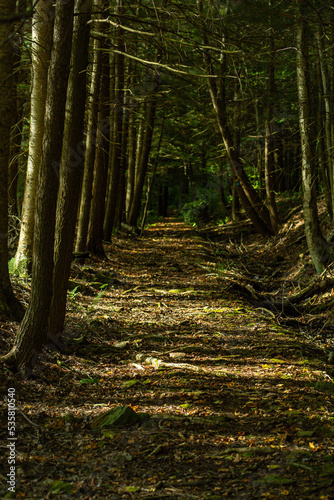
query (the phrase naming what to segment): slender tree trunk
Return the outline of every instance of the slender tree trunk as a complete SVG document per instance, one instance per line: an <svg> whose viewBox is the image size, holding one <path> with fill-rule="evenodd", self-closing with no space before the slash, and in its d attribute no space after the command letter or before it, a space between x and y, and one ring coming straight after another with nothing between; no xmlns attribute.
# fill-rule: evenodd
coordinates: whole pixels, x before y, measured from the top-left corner
<svg viewBox="0 0 334 500"><path fill-rule="evenodd" d="M19 162L20 157L24 110L24 99L19 94L19 84L26 82L29 78L22 69L21 58L22 57L20 44L13 40L14 68L13 82L15 103L12 110L12 125L10 143L10 156L9 173L8 194L9 210L11 214L18 216L17 191L18 182ZM24 11L26 8L26 0L18 0L16 3L16 13ZM18 39L22 36L24 36L23 26L21 25L19 32L15 34ZM24 80L23 75L28 79Z"/></svg>
<svg viewBox="0 0 334 500"><path fill-rule="evenodd" d="M124 72L125 68L124 61L124 56L121 54L115 54L115 63L114 74L115 84L113 89L114 93L111 97L114 119L114 126L113 131L114 142L112 154L112 159L110 180L106 208L104 223L104 240L110 241L114 225L117 202L120 195L120 191L119 187L122 164L122 156L124 136L123 131L124 103ZM121 52L125 51L125 46L123 38L124 34L122 28L117 28L115 35L117 42L117 49ZM123 10L123 0L118 0L117 13L121 15Z"/></svg>
<svg viewBox="0 0 334 500"><path fill-rule="evenodd" d="M14 55L11 40L12 33L10 25L0 24L0 320L9 319L18 320L22 318L23 314L23 308L13 293L10 282L8 268L8 173L9 157L10 127L13 102L12 83ZM8 0L0 2L0 9L3 16L9 16L15 13L15 0Z"/></svg>
<svg viewBox="0 0 334 500"><path fill-rule="evenodd" d="M140 234L142 234L143 233L147 217L148 210L150 199L155 178L158 163L163 134L164 124L164 117L163 115L161 125L160 134L157 147L156 155L151 176L148 187L147 191L146 200L144 207L142 219L141 224Z"/></svg>
<svg viewBox="0 0 334 500"><path fill-rule="evenodd" d="M93 194L91 205L87 244L87 250L93 254L104 258L105 254L103 246L103 227L105 208L106 187L108 175L108 158L110 130L110 120L108 116L110 108L108 101L109 80L110 78L109 72L110 70L108 53L105 49L102 55L102 69L99 104L100 108L99 113L99 122L97 134L97 144L94 169Z"/></svg>
<svg viewBox="0 0 334 500"><path fill-rule="evenodd" d="M275 182L275 146L274 148L275 140L272 131L272 123L273 113L272 104L274 96L275 86L275 50L272 31L269 38L270 51L269 72L268 79L268 92L266 116L265 129L265 177L266 201L270 216L271 223L274 233L277 233L278 216L276 204L274 188Z"/></svg>
<svg viewBox="0 0 334 500"><path fill-rule="evenodd" d="M31 272L35 216L36 194L42 150L42 145L44 126L44 120L47 85L47 78L52 40L53 26L53 9L51 0L40 0L35 6L32 24L32 75L31 96L30 129L28 160L26 176L24 196L21 217L21 227L19 240L15 258L15 265L21 273Z"/></svg>
<svg viewBox="0 0 334 500"><path fill-rule="evenodd" d="M125 223L125 211L126 189L126 180L127 158L126 154L127 148L128 137L129 127L129 114L124 112L123 121L122 141L121 162L120 168L119 189L118 198L114 221L114 226L119 228L124 221Z"/></svg>
<svg viewBox="0 0 334 500"><path fill-rule="evenodd" d="M81 200L80 205L78 227L75 250L77 252L82 252L86 251L87 237L88 232L89 218L92 195L92 189L94 173L94 165L96 144L98 108L100 87L101 69L101 38L94 38L93 51L92 71L90 89L90 96L88 112L86 145L85 152L84 174L82 184Z"/></svg>
<svg viewBox="0 0 334 500"><path fill-rule="evenodd" d="M56 6L52 52L48 76L47 93L43 143L36 202L36 212L34 246L30 303L19 329L13 349L3 359L7 364L12 365L24 375L29 375L43 347L48 341L48 321L52 297L52 289L56 204L57 200L59 165L61 157L67 85L70 61L73 20L73 1L57 0Z"/></svg>
<svg viewBox="0 0 334 500"><path fill-rule="evenodd" d="M332 219L332 203L331 192L330 175L330 171L328 163L328 156L326 152L325 137L326 136L324 123L323 121L324 109L322 95L322 87L320 69L319 65L317 65L318 89L317 116L316 118L317 122L317 148L316 152L321 173L323 193L324 193L327 211Z"/></svg>
<svg viewBox="0 0 334 500"><path fill-rule="evenodd" d="M305 231L308 248L314 265L319 274L325 269L327 263L332 259L331 252L331 247L326 241L322 235L319 222L317 208L317 200L315 187L314 156L312 152L312 148L310 134L310 103L308 82L307 73L308 75L307 63L308 59L307 46L306 25L303 15L303 0L300 0L299 5L298 20L296 28L296 34L297 56L296 62L297 66L297 79L299 110L299 123L301 143L302 165L303 203L305 226Z"/></svg>
<svg viewBox="0 0 334 500"><path fill-rule="evenodd" d="M316 23L315 33L318 51L320 75L321 75L321 84L323 99L325 110L325 119L324 121L325 125L324 132L325 130L326 158L326 162L323 166L324 171L329 172L329 177L331 189L330 213L331 219L333 219L334 199L334 167L332 147L332 135L331 133L333 124L331 114L331 107L329 86L329 79L326 66L324 45L323 38L321 31L321 27L319 23Z"/></svg>
<svg viewBox="0 0 334 500"><path fill-rule="evenodd" d="M136 141L135 112L134 107L135 105L134 98L131 93L129 97L129 119L128 130L127 153L127 167L126 190L126 204L125 208L126 216L126 221L128 221L133 195L135 180L136 151ZM130 81L130 89L133 89L135 85L135 69L133 65L129 65Z"/></svg>
<svg viewBox="0 0 334 500"><path fill-rule="evenodd" d="M139 215L142 195L148 164L153 135L157 102L157 96L156 96L159 86L159 75L154 72L152 76L152 89L150 93L145 122L145 128L143 134L143 142L139 152L137 148L138 169L137 167L134 192L130 210L129 221L128 221L130 225L136 226Z"/></svg>
<svg viewBox="0 0 334 500"><path fill-rule="evenodd" d="M78 206L84 164L83 135L86 95L86 73L88 62L89 28L90 10L86 0L77 0L75 9L76 15L74 23L71 64L71 70L67 92L66 109L66 115L60 173L60 184L57 207L53 281L53 290L49 324L49 332L53 335L58 337L63 330L65 317L68 281L72 257Z"/></svg>

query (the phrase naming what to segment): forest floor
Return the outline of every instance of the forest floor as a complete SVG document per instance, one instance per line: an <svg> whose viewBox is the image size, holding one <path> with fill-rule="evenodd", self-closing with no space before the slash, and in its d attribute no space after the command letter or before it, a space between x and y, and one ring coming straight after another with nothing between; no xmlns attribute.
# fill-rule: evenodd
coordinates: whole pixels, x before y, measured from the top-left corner
<svg viewBox="0 0 334 500"><path fill-rule="evenodd" d="M290 221L284 237L268 244L246 231L232 232L211 227L199 231L174 219L166 219L147 229L142 237L117 236L106 249L108 261L89 259L84 263L74 262L68 304L67 328L61 353L48 349L38 361L33 376L25 379L1 368L1 391L15 388L16 410L16 493L6 496L9 451L7 437L7 401L1 401L1 423L2 451L0 460L1 498L44 499L161 499L165 498L186 499L334 499L334 398L333 369L327 362L328 351L332 348L332 312L290 319L281 311L267 309L247 298L245 281L248 277L254 290L256 281L280 297L307 283L313 269L301 254L299 226ZM117 427L92 426L95 417L117 407L131 407L139 416L137 422ZM1 353L8 352L18 325L1 323ZM21 298L28 297L29 282L16 283Z"/></svg>

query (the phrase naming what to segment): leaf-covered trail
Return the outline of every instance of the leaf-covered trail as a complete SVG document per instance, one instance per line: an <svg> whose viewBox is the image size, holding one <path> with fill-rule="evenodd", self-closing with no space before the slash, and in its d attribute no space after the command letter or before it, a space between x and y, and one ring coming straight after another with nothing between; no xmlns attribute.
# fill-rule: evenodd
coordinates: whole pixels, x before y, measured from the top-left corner
<svg viewBox="0 0 334 500"><path fill-rule="evenodd" d="M228 291L228 283L219 272L213 246L181 223L169 221L152 227L139 239L115 239L108 255L109 261L99 269L91 263L73 266L73 282L81 284L81 293L77 287L69 301L69 327L74 338L68 340L65 354L50 353L43 361L35 379L19 380L7 374L7 385L15 383L19 397L18 406L27 417L40 427L35 428L19 414L18 465L20 469L19 498L77 498L84 499L151 498L209 499L232 498L256 499L261 498L334 499L334 437L333 385L316 350L295 332L279 325L261 310L256 310ZM93 417L114 407L126 405L148 415L140 425L93 431L90 425Z"/></svg>

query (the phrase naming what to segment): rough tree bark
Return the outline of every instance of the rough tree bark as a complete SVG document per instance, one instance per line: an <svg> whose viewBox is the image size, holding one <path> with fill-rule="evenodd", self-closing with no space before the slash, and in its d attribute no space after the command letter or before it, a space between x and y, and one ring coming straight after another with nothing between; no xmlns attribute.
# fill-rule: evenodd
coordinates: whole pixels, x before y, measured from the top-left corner
<svg viewBox="0 0 334 500"><path fill-rule="evenodd" d="M62 333L65 319L68 279L70 272L77 217L77 213L84 163L83 136L86 95L86 71L88 63L88 51L90 30L88 22L90 18L90 6L87 0L77 0L75 8L75 16L72 47L71 68L66 103L66 114L60 173L60 183L57 206L53 282L53 288L52 301L49 322L49 333L57 337Z"/></svg>

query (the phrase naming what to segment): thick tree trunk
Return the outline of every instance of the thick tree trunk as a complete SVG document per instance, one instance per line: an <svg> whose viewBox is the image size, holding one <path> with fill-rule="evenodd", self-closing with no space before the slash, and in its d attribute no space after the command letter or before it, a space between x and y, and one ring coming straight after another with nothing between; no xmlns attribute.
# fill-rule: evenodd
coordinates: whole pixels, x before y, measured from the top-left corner
<svg viewBox="0 0 334 500"><path fill-rule="evenodd" d="M70 60L73 18L73 2L58 0L56 6L52 51L48 77L46 107L43 142L36 203L36 215L30 303L19 329L14 347L2 360L20 370L23 375L29 375L34 364L43 347L48 341L48 324L52 295L53 262L54 250L55 221L59 171L59 165L61 157L66 95Z"/></svg>
<svg viewBox="0 0 334 500"><path fill-rule="evenodd" d="M317 201L315 185L314 160L312 149L310 134L310 101L307 74L308 74L307 65L308 57L307 50L306 24L304 20L302 11L303 7L303 0L300 2L300 9L298 13L298 21L296 29L296 34L297 56L296 62L297 66L297 79L299 110L299 123L301 143L302 161L303 206L305 225L305 231L308 248L314 265L318 273L321 273L332 258L331 252L332 248L326 241L322 235L319 222L317 208Z"/></svg>
<svg viewBox="0 0 334 500"><path fill-rule="evenodd" d="M75 251L78 252L85 252L87 247L87 239L91 201L92 197L92 189L94 174L94 166L96 146L97 126L98 108L100 87L101 71L101 38L94 38L93 50L92 71L90 87L90 96L88 112L86 145L85 152L84 174L83 176L81 198L79 214L78 229L77 233Z"/></svg>
<svg viewBox="0 0 334 500"><path fill-rule="evenodd" d="M15 257L15 265L21 273L31 272L35 216L36 194L42 150L42 145L44 126L45 105L47 88L47 78L52 40L53 26L53 13L52 0L40 0L35 6L32 24L32 77L31 96L30 129L28 160L24 196L21 217L21 227L19 241Z"/></svg>
<svg viewBox="0 0 334 500"><path fill-rule="evenodd" d="M12 83L14 56L11 41L12 32L9 25L4 24L0 24L0 320L9 319L18 320L22 318L23 314L23 308L15 297L12 290L9 277L8 266L8 172L9 158L10 128L13 103ZM0 9L3 15L8 16L15 13L15 0L7 0L0 3Z"/></svg>
<svg viewBox="0 0 334 500"><path fill-rule="evenodd" d="M78 206L84 164L83 135L86 95L86 72L88 61L88 50L90 29L88 23L90 16L86 0L77 0L75 9L76 15L74 23L71 64L71 70L69 81L66 104L66 115L60 173L60 184L57 207L55 248L54 257L53 292L49 323L49 332L53 335L58 337L63 330L65 317L68 281L72 257Z"/></svg>

